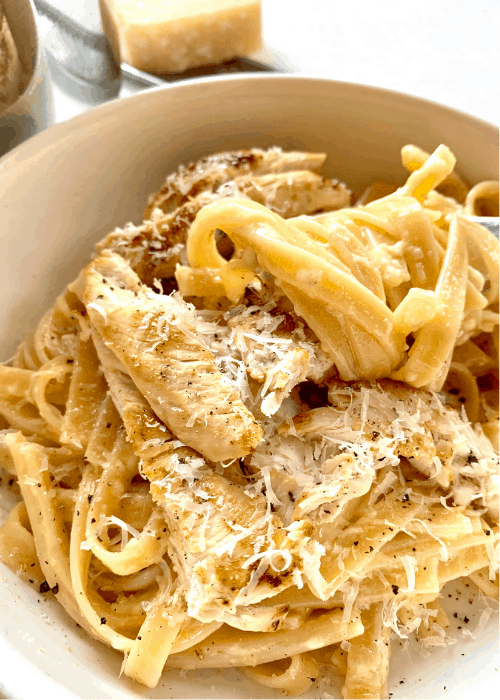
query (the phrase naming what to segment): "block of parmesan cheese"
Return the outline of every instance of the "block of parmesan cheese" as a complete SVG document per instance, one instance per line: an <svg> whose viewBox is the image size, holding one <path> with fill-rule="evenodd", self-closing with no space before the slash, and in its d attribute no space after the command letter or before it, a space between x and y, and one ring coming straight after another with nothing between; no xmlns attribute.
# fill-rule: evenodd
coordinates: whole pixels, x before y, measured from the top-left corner
<svg viewBox="0 0 500 700"><path fill-rule="evenodd" d="M158 74L181 72L191 67L216 63L237 56L245 56L261 48L261 0L100 0L104 31L114 47L118 42L121 59L139 69Z"/></svg>

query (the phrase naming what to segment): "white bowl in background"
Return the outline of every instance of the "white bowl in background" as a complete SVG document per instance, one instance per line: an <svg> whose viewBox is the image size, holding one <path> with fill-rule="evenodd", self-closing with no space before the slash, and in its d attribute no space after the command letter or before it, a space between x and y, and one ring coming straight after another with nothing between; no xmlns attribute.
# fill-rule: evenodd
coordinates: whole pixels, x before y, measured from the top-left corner
<svg viewBox="0 0 500 700"><path fill-rule="evenodd" d="M178 83L115 101L47 130L14 150L0 161L0 331L2 360L11 356L17 344L90 256L94 243L115 226L139 221L148 194L159 187L166 174L179 164L216 151L242 147L275 145L329 153L324 173L345 181L357 193L375 179L403 182L406 176L400 162L400 148L412 142L431 152L440 142L448 145L458 158L457 170L469 183L498 178L498 130L490 124L443 106L403 94L365 86L291 75L236 75ZM283 697L249 681L235 670L192 672L185 678L169 670L153 692L123 677L118 679L122 656L83 634L55 601L45 600L0 564L0 692L12 698L49 695L53 698L159 697L186 698ZM471 614L468 588L458 597L456 585L450 588L452 611L467 611L475 639L456 629L457 643L423 658L395 643L389 686L394 698L470 698L472 693L490 693L498 683L497 628L495 618ZM0 523L15 497L3 488L0 492ZM304 697L320 697L333 689L313 687Z"/></svg>

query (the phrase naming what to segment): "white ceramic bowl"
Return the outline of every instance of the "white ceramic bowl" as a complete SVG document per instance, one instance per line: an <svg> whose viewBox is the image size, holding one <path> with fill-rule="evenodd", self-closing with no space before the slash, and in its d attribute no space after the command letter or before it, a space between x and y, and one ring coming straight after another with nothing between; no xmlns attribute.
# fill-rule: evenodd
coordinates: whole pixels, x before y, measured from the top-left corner
<svg viewBox="0 0 500 700"><path fill-rule="evenodd" d="M345 180L356 192L375 179L402 182L405 178L399 155L402 144L414 143L431 152L440 142L449 145L458 158L458 170L469 183L498 177L498 130L492 125L445 107L411 96L363 86L289 75L250 75L198 80L172 85L108 104L44 132L17 148L0 162L0 317L1 359L7 359L25 334L90 255L94 243L116 225L139 220L147 196L176 165L222 149L270 145L328 152L326 174ZM45 600L0 564L0 691L9 697L81 697L164 697L187 698L280 697L250 682L235 671L190 673L185 679L170 671L152 692L118 676L121 656L83 635L55 602ZM395 645L391 666L390 689L394 698L470 698L472 693L488 693L498 684L495 613L473 639L454 627L457 644L436 650L426 659ZM467 630L477 628L481 616L470 612L467 589L461 598L450 588L452 611L467 611L470 621ZM0 488L0 520L15 496ZM306 697L324 697L324 689L313 688Z"/></svg>

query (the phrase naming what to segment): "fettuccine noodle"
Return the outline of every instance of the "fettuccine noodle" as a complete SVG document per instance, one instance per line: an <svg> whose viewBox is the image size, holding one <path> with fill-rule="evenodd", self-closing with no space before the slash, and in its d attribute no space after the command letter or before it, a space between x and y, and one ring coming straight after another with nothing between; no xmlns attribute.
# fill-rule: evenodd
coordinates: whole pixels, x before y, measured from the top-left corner
<svg viewBox="0 0 500 700"><path fill-rule="evenodd" d="M239 667L262 686L300 695L323 673L341 675L343 697L387 698L391 638L414 636L425 646L443 638L448 619L439 599L444 584L465 575L487 596L498 596L498 240L469 215L498 215L498 183L484 182L470 188L455 172L455 156L443 145L431 154L407 145L401 155L409 176L402 188L376 183L353 205L345 186L320 176L321 154L285 154L277 149L216 156L172 175L149 205L147 222L110 233L97 247L95 256L21 345L13 362L0 368L0 456L22 495L0 531L0 558L12 569L58 601L89 634L124 654L123 674L154 688L166 667L185 669Z"/></svg>

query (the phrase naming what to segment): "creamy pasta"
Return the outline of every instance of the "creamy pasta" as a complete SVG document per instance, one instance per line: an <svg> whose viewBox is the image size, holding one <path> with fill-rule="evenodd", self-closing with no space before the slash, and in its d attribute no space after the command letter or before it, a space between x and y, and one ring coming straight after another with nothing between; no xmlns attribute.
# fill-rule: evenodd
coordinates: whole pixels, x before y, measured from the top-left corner
<svg viewBox="0 0 500 700"><path fill-rule="evenodd" d="M442 145L431 154L409 145L401 153L409 176L402 188L376 182L354 204L346 187L319 174L325 156L272 149L220 154L178 170L150 200L143 224L115 230L97 245L94 257L20 346L13 362L0 367L0 456L23 496L0 530L0 556L6 565L55 598L90 635L124 654L122 673L150 687L156 686L165 667L184 669L239 667L262 686L300 695L323 673L341 676L343 698L386 698L391 638L412 635L428 646L449 625L439 592L448 581L466 576L487 596L498 597L498 240L468 215L498 215L498 183L482 182L470 189L454 171L455 157Z"/></svg>

